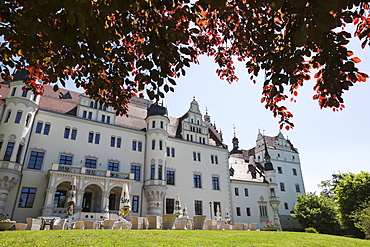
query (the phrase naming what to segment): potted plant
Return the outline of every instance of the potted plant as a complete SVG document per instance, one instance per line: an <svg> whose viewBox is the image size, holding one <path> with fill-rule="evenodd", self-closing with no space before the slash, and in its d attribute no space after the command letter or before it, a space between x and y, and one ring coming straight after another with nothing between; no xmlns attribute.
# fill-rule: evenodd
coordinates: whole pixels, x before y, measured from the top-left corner
<svg viewBox="0 0 370 247"><path fill-rule="evenodd" d="M262 230L265 231L276 231L278 230L276 226L272 223L272 221L268 222L266 222L264 227L262 227Z"/></svg>
<svg viewBox="0 0 370 247"><path fill-rule="evenodd" d="M8 219L9 215L6 215L0 214L0 231L4 231L9 229L13 226L15 225L16 221L12 221Z"/></svg>

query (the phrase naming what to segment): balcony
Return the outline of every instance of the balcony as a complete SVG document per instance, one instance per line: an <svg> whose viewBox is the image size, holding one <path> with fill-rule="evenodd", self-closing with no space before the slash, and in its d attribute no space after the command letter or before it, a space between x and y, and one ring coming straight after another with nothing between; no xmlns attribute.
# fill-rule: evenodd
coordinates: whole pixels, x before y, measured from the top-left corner
<svg viewBox="0 0 370 247"><path fill-rule="evenodd" d="M67 173L82 174L93 176L103 177L110 178L129 179L132 180L134 179L134 174L132 173L125 173L107 170L102 170L84 167L80 167L66 165L62 165L57 163L53 163L52 166L52 171L66 172Z"/></svg>

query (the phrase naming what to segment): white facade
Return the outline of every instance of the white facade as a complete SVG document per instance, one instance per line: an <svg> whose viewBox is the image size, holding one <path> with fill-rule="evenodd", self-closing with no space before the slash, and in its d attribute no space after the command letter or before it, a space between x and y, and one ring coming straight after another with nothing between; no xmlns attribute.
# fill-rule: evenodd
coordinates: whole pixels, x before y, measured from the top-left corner
<svg viewBox="0 0 370 247"><path fill-rule="evenodd" d="M118 213L124 185L128 185L132 207L131 216L160 215L173 213L175 199L178 194L182 205L186 204L190 217L199 214L207 215L208 219L215 217L217 205L219 206L223 217L228 210L233 223L259 223L259 229L268 221L273 221L277 226L291 221L289 212L292 208L297 193L304 193L304 189L298 153L281 134L273 138L258 135L256 147L250 150L238 150L236 137L233 138L234 148L230 155L222 139L222 133L213 126L207 113L203 116L195 99L190 104L189 110L181 117L177 118L169 116L166 108L147 100L133 99L130 104L128 116L116 116L113 109L96 103L86 95L61 89L62 97L52 91L52 87L45 86L45 95L35 97L30 91L25 95L20 75L16 74L14 81L2 85L0 92L3 102L0 107L0 213L7 214L14 220L24 222L27 217L50 216L66 216L68 193L73 181L76 180L76 187L74 212L103 212L108 203L111 213ZM264 169L265 159L265 146L261 144L265 139L274 169ZM284 183L286 191L280 191L280 183ZM297 183L301 191L295 192ZM287 202L289 209L284 209ZM239 195L235 193L237 187Z"/></svg>
<svg viewBox="0 0 370 247"><path fill-rule="evenodd" d="M70 98L59 98L49 85L45 87L45 94L34 99L31 91L24 97L22 88L24 84L18 79L8 84L3 84L0 90L3 96L2 117L0 124L1 149L0 182L0 212L11 216L13 220L24 222L26 217L51 216L65 216L69 189L75 177L77 185L74 212L103 212L108 200L110 212L119 211L120 200L124 184L128 184L132 207L131 216L159 215L172 213L174 200L178 193L182 204L186 204L190 218L196 214L203 214L211 218L210 202L214 215L216 205L220 205L222 213L231 208L229 193L228 151L218 132L211 124L204 121L197 102L193 100L187 113L181 119L167 116L167 109L146 100L134 99L129 107L129 116L115 116L113 109L96 104L85 95L69 91ZM67 90L62 90L63 95L67 94Z"/></svg>

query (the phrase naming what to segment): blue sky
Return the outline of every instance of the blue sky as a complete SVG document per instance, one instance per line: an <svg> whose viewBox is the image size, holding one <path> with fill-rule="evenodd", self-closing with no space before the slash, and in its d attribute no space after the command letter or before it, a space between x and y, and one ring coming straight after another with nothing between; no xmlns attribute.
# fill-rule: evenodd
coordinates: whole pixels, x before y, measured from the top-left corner
<svg viewBox="0 0 370 247"><path fill-rule="evenodd" d="M332 173L369 171L370 161L370 112L369 108L370 90L370 82L358 83L344 94L346 108L340 112L334 112L329 109L320 110L316 101L312 100L314 81L309 81L300 89L296 104L288 102L285 104L294 116L293 121L295 125L294 130L282 130L283 135L289 138L294 145L299 150L306 192L320 191L317 185L323 180L330 179ZM263 79L257 80L256 85L251 82L243 64L237 64L237 74L240 80L230 85L225 81L219 79L215 72L217 67L212 58L202 57L199 65L193 65L187 72L186 76L177 80L178 84L175 88L175 93L168 93L163 101L171 116L180 117L188 110L193 97L198 101L202 114L205 114L207 108L212 121L224 134L224 142L228 144L230 150L234 124L236 129L236 134L240 142L240 148L248 149L254 146L259 129L269 136L275 136L279 133L278 119L274 118L271 112L260 103ZM350 42L355 55L363 59L359 66L361 70L370 74L370 62L365 60L370 57L369 48L362 50L358 42Z"/></svg>

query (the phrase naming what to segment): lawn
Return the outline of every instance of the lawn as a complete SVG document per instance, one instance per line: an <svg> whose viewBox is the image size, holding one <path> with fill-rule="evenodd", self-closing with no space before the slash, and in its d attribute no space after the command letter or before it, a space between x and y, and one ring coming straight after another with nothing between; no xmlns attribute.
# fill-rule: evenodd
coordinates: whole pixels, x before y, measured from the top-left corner
<svg viewBox="0 0 370 247"><path fill-rule="evenodd" d="M370 241L359 239L320 234L291 232L265 232L235 231L217 231L195 230L169 230L165 231L161 230L54 230L52 231L6 231L0 232L0 246L54 246L100 246L186 246L282 246L286 247L293 246L295 247L300 246L347 246L370 246Z"/></svg>

